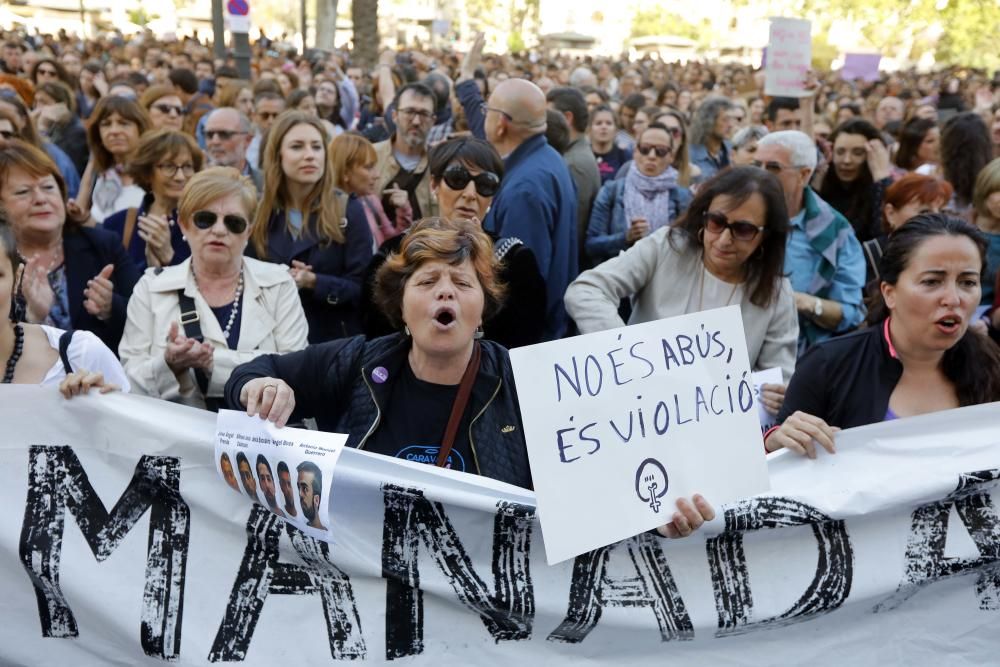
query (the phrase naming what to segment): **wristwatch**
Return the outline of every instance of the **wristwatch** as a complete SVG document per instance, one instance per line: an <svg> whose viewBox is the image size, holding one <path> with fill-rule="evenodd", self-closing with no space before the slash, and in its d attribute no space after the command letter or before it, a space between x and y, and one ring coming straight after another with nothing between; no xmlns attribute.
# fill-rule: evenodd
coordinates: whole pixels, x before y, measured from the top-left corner
<svg viewBox="0 0 1000 667"><path fill-rule="evenodd" d="M813 310L813 314L815 318L820 318L823 314L823 300L817 297L814 303Z"/></svg>

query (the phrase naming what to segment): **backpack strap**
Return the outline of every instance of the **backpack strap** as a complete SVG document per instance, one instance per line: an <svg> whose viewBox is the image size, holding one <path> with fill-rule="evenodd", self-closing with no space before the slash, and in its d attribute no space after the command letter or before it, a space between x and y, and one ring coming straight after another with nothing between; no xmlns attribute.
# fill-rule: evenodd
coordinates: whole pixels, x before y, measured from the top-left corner
<svg viewBox="0 0 1000 667"><path fill-rule="evenodd" d="M124 247L127 251L136 226L139 208L131 207L127 209L126 218L122 238Z"/></svg>
<svg viewBox="0 0 1000 667"><path fill-rule="evenodd" d="M71 343L74 332L73 330L67 330L60 336L59 343L59 354L62 362L65 375L69 375L74 372L69 360L68 350Z"/></svg>
<svg viewBox="0 0 1000 667"><path fill-rule="evenodd" d="M200 319L194 299L180 290L178 296L181 313L181 323L186 337L203 343L204 339L200 324ZM207 394L210 378L201 367L194 369L195 379L209 410L217 413L221 405L221 400L214 398L209 398Z"/></svg>

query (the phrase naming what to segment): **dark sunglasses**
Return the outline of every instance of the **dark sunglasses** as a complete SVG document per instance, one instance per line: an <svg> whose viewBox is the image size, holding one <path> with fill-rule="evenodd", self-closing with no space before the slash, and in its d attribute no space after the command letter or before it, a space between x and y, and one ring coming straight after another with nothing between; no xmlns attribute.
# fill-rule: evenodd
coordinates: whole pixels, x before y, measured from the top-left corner
<svg viewBox="0 0 1000 667"><path fill-rule="evenodd" d="M0 130L0 137L7 140L15 139L19 138L18 132L5 130Z"/></svg>
<svg viewBox="0 0 1000 667"><path fill-rule="evenodd" d="M230 140L233 136L246 134L246 132L240 131L218 130L205 130L205 136L207 140L212 140L217 137L224 141Z"/></svg>
<svg viewBox="0 0 1000 667"><path fill-rule="evenodd" d="M453 190L464 190L470 181L474 182L477 194L484 197L493 197L500 187L500 179L494 172L485 171L473 177L463 165L452 165L444 171L442 178L446 185Z"/></svg>
<svg viewBox="0 0 1000 667"><path fill-rule="evenodd" d="M179 116L184 116L183 108L179 106L166 104L155 104L151 107L162 113L166 115L175 114Z"/></svg>
<svg viewBox="0 0 1000 667"><path fill-rule="evenodd" d="M219 217L215 212L202 210L195 212L192 217L192 222L198 229L205 230L211 229L215 224ZM241 216L232 214L226 214L222 219L225 226L232 234L241 234L246 230L249 224L247 220Z"/></svg>
<svg viewBox="0 0 1000 667"><path fill-rule="evenodd" d="M649 145L640 144L635 148L639 154L646 155L653 153L660 158L666 157L673 153L673 149L669 147Z"/></svg>
<svg viewBox="0 0 1000 667"><path fill-rule="evenodd" d="M728 228L732 236L735 240L742 241L751 241L760 233L764 231L764 227L759 227L750 222L742 221L730 222L726 215L720 212L712 211L708 211L705 215L705 228L710 232L721 235Z"/></svg>

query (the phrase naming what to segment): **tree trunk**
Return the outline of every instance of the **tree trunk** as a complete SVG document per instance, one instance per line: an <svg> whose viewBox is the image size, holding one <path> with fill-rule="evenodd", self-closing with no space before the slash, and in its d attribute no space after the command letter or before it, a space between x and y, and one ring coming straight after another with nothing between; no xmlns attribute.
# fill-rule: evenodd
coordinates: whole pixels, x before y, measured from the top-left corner
<svg viewBox="0 0 1000 667"><path fill-rule="evenodd" d="M332 51L335 47L335 38L337 14L337 0L317 0L316 35L315 44L316 48Z"/></svg>
<svg viewBox="0 0 1000 667"><path fill-rule="evenodd" d="M353 46L353 62L363 67L368 68L374 67L377 61L380 42L378 31L378 0L352 0L352 17L354 33Z"/></svg>

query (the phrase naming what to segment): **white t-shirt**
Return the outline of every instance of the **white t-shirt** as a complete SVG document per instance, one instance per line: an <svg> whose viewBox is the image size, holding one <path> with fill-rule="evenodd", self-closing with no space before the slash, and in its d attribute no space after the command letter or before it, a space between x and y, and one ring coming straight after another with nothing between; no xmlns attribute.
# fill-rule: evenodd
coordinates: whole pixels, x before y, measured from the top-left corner
<svg viewBox="0 0 1000 667"><path fill-rule="evenodd" d="M102 224L105 219L116 212L129 208L139 208L146 193L137 184L124 185L114 167L97 176L91 200L91 214L98 224Z"/></svg>
<svg viewBox="0 0 1000 667"><path fill-rule="evenodd" d="M67 351L70 365L73 371L84 370L103 373L105 382L117 385L124 392L130 392L130 386L122 365L109 348L92 332L79 330L74 333ZM61 358L53 364L40 384L44 386L58 386L66 376ZM40 325L45 333L52 348L58 352L60 339L64 332L63 330L45 325Z"/></svg>

